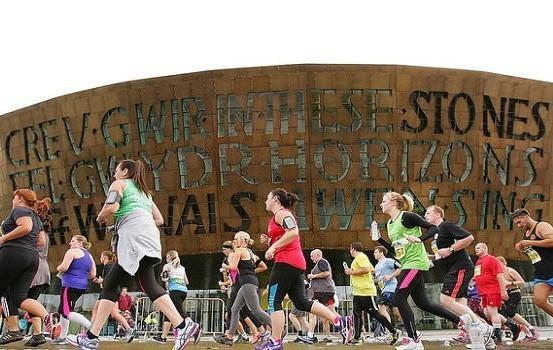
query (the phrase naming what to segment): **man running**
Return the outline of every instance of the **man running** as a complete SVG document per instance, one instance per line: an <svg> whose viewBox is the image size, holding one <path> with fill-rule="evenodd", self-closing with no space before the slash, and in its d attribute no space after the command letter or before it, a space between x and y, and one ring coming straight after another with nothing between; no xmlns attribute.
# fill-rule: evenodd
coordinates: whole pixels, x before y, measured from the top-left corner
<svg viewBox="0 0 553 350"><path fill-rule="evenodd" d="M514 224L519 228L524 230L523 240L516 243L515 247L518 251L526 254L531 261L534 267L534 303L549 315L553 317L553 305L548 302L548 298L553 292L553 226L546 222L539 222L532 218L526 209L522 208L515 211L510 215Z"/></svg>

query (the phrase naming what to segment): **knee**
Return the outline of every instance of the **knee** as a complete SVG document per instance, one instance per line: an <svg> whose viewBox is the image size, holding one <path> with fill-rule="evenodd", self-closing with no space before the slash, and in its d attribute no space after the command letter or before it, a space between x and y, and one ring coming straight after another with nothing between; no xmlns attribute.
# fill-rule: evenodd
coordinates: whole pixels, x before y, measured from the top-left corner
<svg viewBox="0 0 553 350"><path fill-rule="evenodd" d="M298 310L307 312L311 312L311 310L313 306L313 301L311 301L307 299L303 299L303 300L294 301L294 305Z"/></svg>
<svg viewBox="0 0 553 350"><path fill-rule="evenodd" d="M539 295L534 295L533 298L534 303L538 306L541 307L547 304L548 302L547 297Z"/></svg>

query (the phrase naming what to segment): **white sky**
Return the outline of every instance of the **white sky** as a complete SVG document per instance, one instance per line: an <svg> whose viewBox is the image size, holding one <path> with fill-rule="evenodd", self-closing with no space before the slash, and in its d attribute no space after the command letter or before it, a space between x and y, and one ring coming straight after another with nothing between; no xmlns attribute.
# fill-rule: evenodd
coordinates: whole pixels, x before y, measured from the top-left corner
<svg viewBox="0 0 553 350"><path fill-rule="evenodd" d="M359 64L397 64L479 70L553 82L552 35L553 1L416 1L370 0L360 1L338 0L210 1L206 0L178 1L153 0L149 1L104 0L88 1L45 0L37 1L0 1L0 115L36 103L65 94L123 81L215 69L284 64L314 63Z"/></svg>

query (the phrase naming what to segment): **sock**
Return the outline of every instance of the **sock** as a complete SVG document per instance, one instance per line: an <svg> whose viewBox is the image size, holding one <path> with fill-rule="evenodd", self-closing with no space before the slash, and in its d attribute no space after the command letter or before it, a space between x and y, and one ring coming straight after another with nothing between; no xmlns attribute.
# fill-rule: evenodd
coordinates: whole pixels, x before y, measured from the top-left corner
<svg viewBox="0 0 553 350"><path fill-rule="evenodd" d="M87 330L91 328L91 324L89 320L87 319L82 315L78 313L74 312L70 312L68 316L69 321L75 322L76 323L82 326Z"/></svg>
<svg viewBox="0 0 553 350"><path fill-rule="evenodd" d="M180 329L184 329L185 328L187 324L186 320L183 320L176 328Z"/></svg>
<svg viewBox="0 0 553 350"><path fill-rule="evenodd" d="M98 336L93 334L89 329L86 333L87 337L90 339L97 339L98 337Z"/></svg>
<svg viewBox="0 0 553 350"><path fill-rule="evenodd" d="M313 332L309 332L308 330L307 335L307 336L311 338L315 335L314 334Z"/></svg>
<svg viewBox="0 0 553 350"><path fill-rule="evenodd" d="M60 337L61 339L65 339L66 338L68 334L70 321L66 318L62 316L60 316L61 330Z"/></svg>
<svg viewBox="0 0 553 350"><path fill-rule="evenodd" d="M273 339L273 344L276 344L274 345L279 344L283 341L280 339Z"/></svg>
<svg viewBox="0 0 553 350"><path fill-rule="evenodd" d="M300 330L298 334L298 336L303 336L303 334L304 336L303 331Z"/></svg>

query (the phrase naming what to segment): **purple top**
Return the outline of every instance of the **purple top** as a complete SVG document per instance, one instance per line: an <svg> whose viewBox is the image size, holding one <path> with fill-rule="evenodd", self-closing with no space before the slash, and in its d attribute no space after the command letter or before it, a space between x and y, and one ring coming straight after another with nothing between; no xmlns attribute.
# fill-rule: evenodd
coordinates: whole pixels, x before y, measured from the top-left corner
<svg viewBox="0 0 553 350"><path fill-rule="evenodd" d="M92 268L92 261L90 253L85 249L81 248L84 254L81 258L77 258L72 261L68 269L63 273L62 280L62 287L66 287L84 290L86 290L88 286L89 273Z"/></svg>

